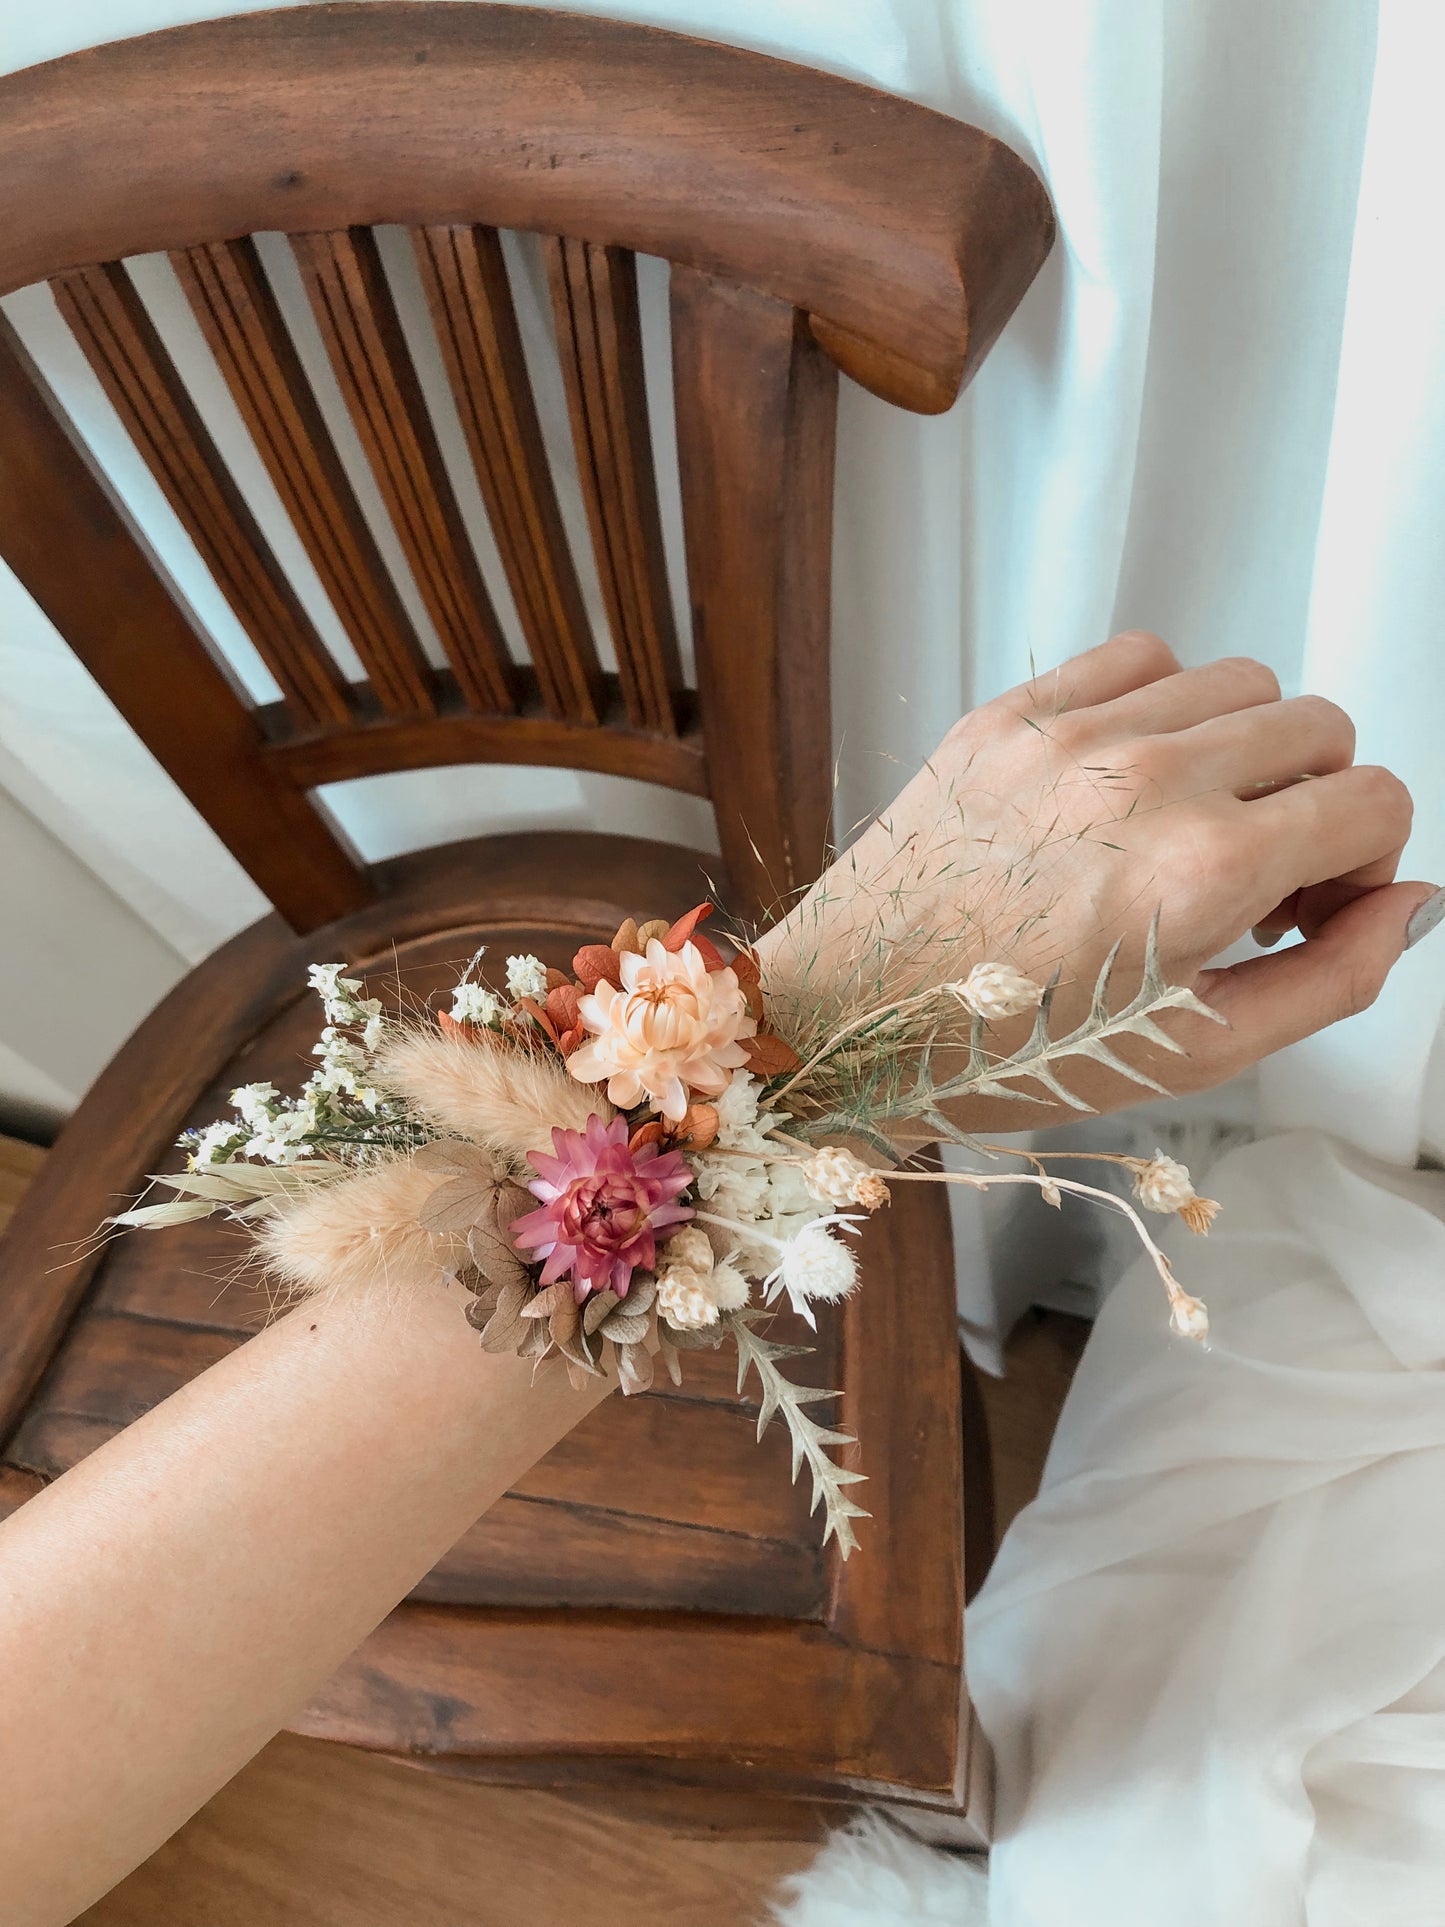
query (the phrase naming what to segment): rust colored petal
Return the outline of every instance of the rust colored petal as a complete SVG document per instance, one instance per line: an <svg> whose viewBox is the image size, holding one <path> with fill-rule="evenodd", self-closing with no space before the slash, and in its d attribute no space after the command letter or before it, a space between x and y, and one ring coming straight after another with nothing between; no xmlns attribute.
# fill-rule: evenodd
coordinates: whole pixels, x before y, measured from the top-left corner
<svg viewBox="0 0 1445 1927"><path fill-rule="evenodd" d="M648 1144L664 1145L668 1140L668 1133L665 1125L661 1119L652 1119L637 1128L629 1137L629 1150L634 1152Z"/></svg>
<svg viewBox="0 0 1445 1927"><path fill-rule="evenodd" d="M672 952L679 952L688 941L696 941L694 934L697 925L712 914L713 907L711 903L705 902L698 905L671 925L662 940L665 949Z"/></svg>
<svg viewBox="0 0 1445 1927"><path fill-rule="evenodd" d="M530 997L517 998L517 1007L531 1016L554 1044L558 1042L558 1031L546 1009Z"/></svg>
<svg viewBox="0 0 1445 1927"><path fill-rule="evenodd" d="M576 973L586 991L593 991L599 982L606 981L615 988L621 988L620 962L618 953L606 944L589 944L580 948L573 960Z"/></svg>
<svg viewBox="0 0 1445 1927"><path fill-rule="evenodd" d="M752 950L745 947L740 947L732 960L731 967L740 984L758 986L761 980L761 969Z"/></svg>
<svg viewBox="0 0 1445 1927"><path fill-rule="evenodd" d="M747 1054L747 1068L765 1080L794 1071L801 1067L801 1060L796 1051L774 1032L763 1032L742 1041Z"/></svg>

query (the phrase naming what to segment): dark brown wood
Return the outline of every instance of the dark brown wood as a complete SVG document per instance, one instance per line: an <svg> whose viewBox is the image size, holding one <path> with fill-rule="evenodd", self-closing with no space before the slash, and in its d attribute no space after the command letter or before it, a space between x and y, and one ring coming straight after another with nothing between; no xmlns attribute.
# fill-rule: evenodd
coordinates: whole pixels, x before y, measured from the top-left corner
<svg viewBox="0 0 1445 1927"><path fill-rule="evenodd" d="M206 648L103 475L64 418L7 321L0 319L0 553L91 675L272 902L300 929L356 909L369 893L351 855L318 812L267 763L255 717ZM10 1362L0 1348L0 1383Z"/></svg>
<svg viewBox="0 0 1445 1927"><path fill-rule="evenodd" d="M547 251L559 353L568 397L579 474L627 712L636 727L666 733L674 731L682 673L667 576L648 415L634 257L628 251L563 237L548 237Z"/></svg>
<svg viewBox="0 0 1445 1927"><path fill-rule="evenodd" d="M941 409L950 403L1033 278L1053 239L1050 207L1036 176L1006 147L977 129L875 89L766 56L621 22L535 8L364 0L362 4L284 8L188 25L82 52L0 79L0 179L6 183L7 219L0 237L0 293L79 265L263 230L324 231L385 222L411 227L464 223L581 235L743 282L830 323L829 346L847 372L904 406Z"/></svg>
<svg viewBox="0 0 1445 1927"><path fill-rule="evenodd" d="M221 458L123 266L113 263L72 271L51 282L57 305L171 506L300 721L337 725L348 721L348 706L341 678Z"/></svg>
<svg viewBox="0 0 1445 1927"><path fill-rule="evenodd" d="M173 266L267 470L366 673L380 708L396 716L426 715L433 708L430 671L341 464L251 238L245 237L173 252Z"/></svg>
<svg viewBox="0 0 1445 1927"><path fill-rule="evenodd" d="M829 684L830 585L836 374L793 310L764 294L675 267L672 279L673 356L684 522L699 689L719 836L737 910L767 919L819 874L827 858L832 801Z"/></svg>
<svg viewBox="0 0 1445 1927"><path fill-rule="evenodd" d="M488 762L566 767L627 776L704 797L709 794L707 763L694 702L687 696L678 704L684 721L679 734L667 736L634 728L624 709L617 677L603 676L599 687L599 726L556 719L545 707L531 670L519 670L516 677L517 712L507 717L480 716L464 708L445 675L439 677L440 714L430 719L366 717L344 730L294 729L277 706L261 712L268 735L267 755L289 779L307 787L390 770Z"/></svg>
<svg viewBox="0 0 1445 1927"><path fill-rule="evenodd" d="M509 660L495 613L473 554L430 421L372 233L362 228L291 236L323 342L425 606L466 701L480 711L505 712L513 707Z"/></svg>
<svg viewBox="0 0 1445 1927"><path fill-rule="evenodd" d="M445 226L416 230L412 239L458 409L544 703L552 716L575 724L599 721L602 676L563 528L540 431L499 239L490 228Z"/></svg>

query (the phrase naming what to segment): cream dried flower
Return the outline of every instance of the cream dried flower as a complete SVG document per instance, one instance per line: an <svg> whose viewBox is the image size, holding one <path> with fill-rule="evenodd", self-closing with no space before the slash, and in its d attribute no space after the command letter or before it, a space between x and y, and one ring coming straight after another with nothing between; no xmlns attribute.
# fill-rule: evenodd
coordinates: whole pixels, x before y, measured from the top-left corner
<svg viewBox="0 0 1445 1927"><path fill-rule="evenodd" d="M506 963L506 982L508 994L515 1000L525 997L540 1001L545 999L547 990L546 967L539 958L529 953L507 957Z"/></svg>
<svg viewBox="0 0 1445 1927"><path fill-rule="evenodd" d="M1209 1321L1207 1309L1202 1301L1181 1290L1173 1296L1170 1322L1173 1330L1180 1335L1201 1342L1207 1340L1209 1333Z"/></svg>
<svg viewBox="0 0 1445 1927"><path fill-rule="evenodd" d="M810 1195L818 1201L840 1207L852 1203L872 1211L889 1202L889 1190L881 1177L852 1153L842 1147L825 1147L817 1152L802 1168L804 1180Z"/></svg>
<svg viewBox="0 0 1445 1927"><path fill-rule="evenodd" d="M947 986L960 1003L973 1014L987 1021L1000 1021L1037 1007L1044 996L1044 988L1008 963L989 961L974 965L964 980Z"/></svg>
<svg viewBox="0 0 1445 1927"><path fill-rule="evenodd" d="M719 1306L710 1288L708 1275L686 1265L668 1265L658 1275L656 1304L661 1317L675 1328L684 1330L699 1329L718 1323Z"/></svg>
<svg viewBox="0 0 1445 1927"><path fill-rule="evenodd" d="M674 1232L663 1247L660 1256L663 1266L685 1267L705 1274L712 1269L714 1261L713 1247L705 1231L697 1225L684 1225Z"/></svg>
<svg viewBox="0 0 1445 1927"><path fill-rule="evenodd" d="M1196 1195L1188 1168L1156 1148L1153 1160L1134 1160L1134 1192L1146 1209L1160 1213L1171 1213L1180 1211L1194 1201Z"/></svg>
<svg viewBox="0 0 1445 1927"><path fill-rule="evenodd" d="M603 981L580 1001L580 1017L591 1038L568 1056L567 1069L580 1083L606 1082L608 1098L620 1108L631 1109L647 1097L668 1121L680 1122L686 1113L691 1092L717 1097L728 1089L731 1073L744 1065L747 1055L740 1041L757 1029L734 973L728 968L709 972L700 951L691 942L671 953L654 937L643 954L628 952L618 956L621 989Z"/></svg>

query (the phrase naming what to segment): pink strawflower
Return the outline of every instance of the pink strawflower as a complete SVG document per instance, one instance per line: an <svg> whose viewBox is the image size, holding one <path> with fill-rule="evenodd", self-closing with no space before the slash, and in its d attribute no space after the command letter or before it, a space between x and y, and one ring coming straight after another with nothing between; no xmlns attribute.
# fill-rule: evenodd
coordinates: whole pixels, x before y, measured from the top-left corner
<svg viewBox="0 0 1445 1927"><path fill-rule="evenodd" d="M540 1280L544 1287L571 1273L577 1303L593 1292L610 1289L625 1298L634 1268L652 1268L656 1257L655 1233L693 1217L692 1208L677 1201L694 1176L680 1152L660 1153L654 1143L630 1150L628 1122L619 1116L607 1124L594 1114L583 1132L554 1127L552 1135L555 1156L533 1150L526 1155L539 1176L528 1186L542 1207L511 1222L511 1237L531 1261L546 1259Z"/></svg>

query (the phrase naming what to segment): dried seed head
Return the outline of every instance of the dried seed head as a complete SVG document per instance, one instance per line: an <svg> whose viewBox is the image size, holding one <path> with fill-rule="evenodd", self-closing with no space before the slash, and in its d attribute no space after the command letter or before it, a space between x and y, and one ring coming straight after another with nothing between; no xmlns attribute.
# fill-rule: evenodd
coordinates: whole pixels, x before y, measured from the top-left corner
<svg viewBox="0 0 1445 1927"><path fill-rule="evenodd" d="M1152 1161L1137 1160L1133 1162L1135 1194L1146 1209L1162 1213L1181 1211L1196 1198L1188 1168L1157 1150Z"/></svg>
<svg viewBox="0 0 1445 1927"><path fill-rule="evenodd" d="M1043 987L1007 963L991 961L974 965L965 979L947 986L954 996L973 1014L988 1021L999 1021L1038 1007L1044 995Z"/></svg>
<svg viewBox="0 0 1445 1927"><path fill-rule="evenodd" d="M657 1305L662 1318L670 1325L681 1330L693 1330L716 1324L718 1320L718 1304L713 1294L709 1275L684 1265L670 1265L658 1274Z"/></svg>

